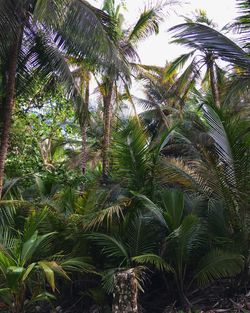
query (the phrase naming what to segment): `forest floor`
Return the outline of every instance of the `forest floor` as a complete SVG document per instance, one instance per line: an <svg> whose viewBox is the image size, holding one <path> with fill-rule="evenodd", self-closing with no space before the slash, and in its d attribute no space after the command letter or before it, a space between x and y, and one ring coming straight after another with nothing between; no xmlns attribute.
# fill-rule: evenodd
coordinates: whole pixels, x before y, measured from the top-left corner
<svg viewBox="0 0 250 313"><path fill-rule="evenodd" d="M250 312L250 292L245 294L231 295L226 295L225 290L214 290L208 289L199 294L193 298L190 302L192 303L191 308L182 308L174 304L167 307L164 311L164 313L208 313L222 313L226 312L231 313L245 313Z"/></svg>

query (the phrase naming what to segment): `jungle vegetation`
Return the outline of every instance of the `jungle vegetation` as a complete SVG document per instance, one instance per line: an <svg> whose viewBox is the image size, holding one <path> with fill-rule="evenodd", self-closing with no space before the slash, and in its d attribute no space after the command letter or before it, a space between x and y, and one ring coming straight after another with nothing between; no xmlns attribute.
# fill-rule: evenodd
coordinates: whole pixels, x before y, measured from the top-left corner
<svg viewBox="0 0 250 313"><path fill-rule="evenodd" d="M37 312L102 313L176 312L182 310L197 312L208 309L223 309L220 299L227 299L232 306L227 312L249 312L249 303L246 299L238 305L234 299L249 292L250 240L250 58L249 51L250 29L250 3L246 0L235 0L239 14L232 23L220 31L202 10L192 18L185 18L182 24L170 28L173 42L188 48L188 52L167 62L164 67L142 64L138 52L139 42L157 34L172 3L163 3L145 7L132 25L128 26L122 13L127 1L104 0L100 10L84 0L0 0L0 312L13 313ZM140 84L142 93L134 94L133 83ZM236 39L230 39L233 31Z"/></svg>

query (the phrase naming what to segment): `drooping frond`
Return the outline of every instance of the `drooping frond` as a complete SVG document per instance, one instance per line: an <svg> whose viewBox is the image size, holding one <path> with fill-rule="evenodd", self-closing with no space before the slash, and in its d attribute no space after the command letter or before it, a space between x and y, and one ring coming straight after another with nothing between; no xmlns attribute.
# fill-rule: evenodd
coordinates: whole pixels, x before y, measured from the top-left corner
<svg viewBox="0 0 250 313"><path fill-rule="evenodd" d="M160 208L152 201L147 197L144 195L133 192L133 194L135 197L135 198L139 200L152 216L154 218L160 222L163 226L166 226L166 223L164 218L162 214L162 209Z"/></svg>
<svg viewBox="0 0 250 313"><path fill-rule="evenodd" d="M221 33L215 30L208 26L202 24L196 23L185 23L173 27L171 30L175 32L173 42L181 44L193 49L204 50L215 53L223 60L240 66L241 67L249 69L250 67L250 59L248 55L244 50L231 40L225 36Z"/></svg>
<svg viewBox="0 0 250 313"><path fill-rule="evenodd" d="M162 183L171 184L169 185L176 184L182 187L186 190L191 190L202 191L205 195L209 195L213 191L205 184L205 178L200 175L195 169L203 165L199 161L195 161L189 162L189 167L182 159L170 158L162 158L160 163L162 167L159 167L159 174L158 178Z"/></svg>
<svg viewBox="0 0 250 313"><path fill-rule="evenodd" d="M83 218L80 218L82 221L84 229L88 230L89 229L98 229L98 228L106 223L107 229L113 223L114 217L118 219L118 221L124 219L124 215L123 211L129 203L129 202L130 201L126 200L124 202L116 204L108 208L100 210L99 211L87 214L84 215Z"/></svg>

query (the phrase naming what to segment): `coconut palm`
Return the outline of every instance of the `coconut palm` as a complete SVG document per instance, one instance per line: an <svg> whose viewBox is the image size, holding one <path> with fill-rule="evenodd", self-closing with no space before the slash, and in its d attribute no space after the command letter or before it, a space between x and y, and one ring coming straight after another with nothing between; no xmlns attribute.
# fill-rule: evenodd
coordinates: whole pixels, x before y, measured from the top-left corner
<svg viewBox="0 0 250 313"><path fill-rule="evenodd" d="M120 11L120 5L116 6L114 0L104 0L103 11L106 12L113 22L114 26L109 29L109 34L115 44L119 49L122 58L128 63L137 60L138 56L136 52L136 48L139 42L152 34L157 34L159 29L159 22L162 20L161 13L162 8L160 7L145 9L134 26L127 29L123 29L123 17ZM101 92L103 99L104 121L103 150L102 149L103 167L103 176L104 180L108 177L109 169L109 156L108 156L111 134L112 106L112 98L117 97L114 91L118 80L122 75L117 76L115 72L109 71L103 78L101 86ZM126 80L126 84L129 84L127 77L122 78Z"/></svg>
<svg viewBox="0 0 250 313"><path fill-rule="evenodd" d="M113 312L117 312L119 307L121 312L126 312L131 305L131 312L138 312L137 298L139 289L143 290L143 277L147 269L146 266L168 271L170 268L166 262L156 253L156 234L150 220L146 216L138 215L131 219L127 218L119 223L118 230L115 225L111 226L111 233L93 233L88 236L93 243L102 249L101 251L105 257L104 273L103 278L103 288L109 293L114 292L113 307Z"/></svg>
<svg viewBox="0 0 250 313"><path fill-rule="evenodd" d="M233 104L235 107L235 98L242 99L242 94L247 94L249 86L249 67L250 61L248 52L249 22L246 13L249 8L249 2L238 0L237 2L242 13L233 25L240 32L240 36L238 40L239 44L236 43L221 32L217 31L210 25L201 24L199 20L198 22L189 21L186 23L178 25L172 28L175 33L174 35L175 41L192 49L197 49L201 51L207 51L208 55L212 55L214 60L219 58L228 63L228 72L230 73L228 85L225 91L225 98L220 101L228 105L231 98L233 100ZM188 55L178 58L181 64ZM212 91L213 93L217 92L213 86L215 84L211 84ZM214 77L210 75L212 83Z"/></svg>
<svg viewBox="0 0 250 313"><path fill-rule="evenodd" d="M196 42L192 43L186 39L186 37L182 35L180 30L186 26L184 25L201 25L201 27L216 28L212 21L208 19L205 12L199 11L194 21L186 17L186 24L177 25L170 29L170 30L175 32L173 42L182 45L186 46L192 50L189 52L182 55L172 62L170 64L168 69L166 70L165 79L169 79L178 70L182 69L185 64L191 59L190 63L179 77L179 82L174 86L172 92L178 95L177 102L183 105L181 102L185 101L185 99L202 72L203 67L205 66L206 70L203 80L203 82L208 81L211 88L214 103L217 107L221 107L221 97L222 91L219 84L222 71L216 63L217 55L212 49L208 49L204 46L200 45ZM196 52L199 51L199 54Z"/></svg>
<svg viewBox="0 0 250 313"><path fill-rule="evenodd" d="M76 105L76 113L78 117L80 126L81 134L81 162L80 168L84 177L86 171L87 159L87 131L89 122L87 114L88 115L90 96L90 86L91 74L90 65L86 62L77 62L74 59L74 64L78 66L73 72L74 77L78 82L80 91L83 100L80 105ZM94 71L92 65L92 73Z"/></svg>

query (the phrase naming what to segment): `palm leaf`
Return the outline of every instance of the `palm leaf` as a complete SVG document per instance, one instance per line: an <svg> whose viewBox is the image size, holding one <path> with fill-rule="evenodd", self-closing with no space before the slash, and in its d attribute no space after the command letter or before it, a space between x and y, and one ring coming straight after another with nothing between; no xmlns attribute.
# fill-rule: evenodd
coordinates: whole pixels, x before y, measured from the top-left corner
<svg viewBox="0 0 250 313"><path fill-rule="evenodd" d="M161 12L161 8L160 7L156 7L156 8L145 9L142 13L138 20L136 24L131 31L129 35L129 41L135 44L142 39L147 38L149 35L154 34L158 34L159 30L159 24L162 20Z"/></svg>
<svg viewBox="0 0 250 313"><path fill-rule="evenodd" d="M152 201L147 197L145 195L139 194L135 192L132 192L132 193L135 197L137 199L141 202L144 206L152 215L152 217L156 218L163 226L166 226L166 222L164 218L162 213L162 209L160 208Z"/></svg>
<svg viewBox="0 0 250 313"><path fill-rule="evenodd" d="M154 254L145 254L141 255L133 257L132 258L133 261L139 264L148 265L152 265L157 269L161 271L172 272L173 270L173 268L163 259L159 256Z"/></svg>
<svg viewBox="0 0 250 313"><path fill-rule="evenodd" d="M199 283L197 284L202 285L207 284L215 280L219 279L233 276L239 273L242 269L244 261L243 256L217 249L211 251L201 259L197 269L197 272L194 278Z"/></svg>
<svg viewBox="0 0 250 313"><path fill-rule="evenodd" d="M171 30L175 32L174 38L175 38L173 42L188 46L193 49L204 50L215 53L223 60L240 66L241 67L248 69L250 68L250 59L247 53L240 47L231 40L225 36L221 33L215 30L208 26L202 24L196 23L185 23L173 27Z"/></svg>
<svg viewBox="0 0 250 313"><path fill-rule="evenodd" d="M123 262L128 262L129 258L128 254L127 249L121 241L113 236L105 234L99 233L93 233L87 236L91 241L95 242L98 246L102 248L102 252L108 257L112 257L119 258L121 261L120 265L121 264L125 263Z"/></svg>

